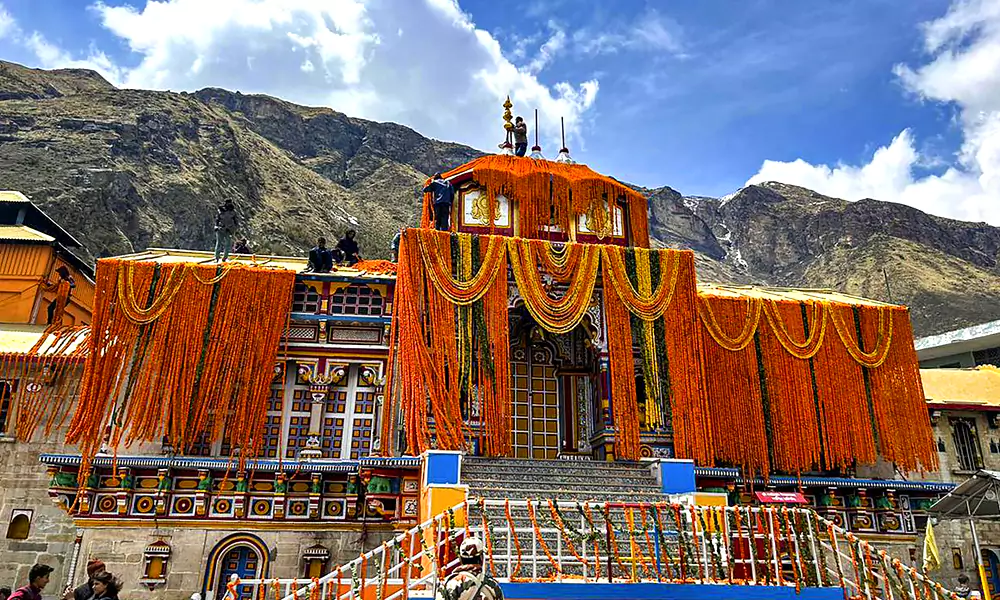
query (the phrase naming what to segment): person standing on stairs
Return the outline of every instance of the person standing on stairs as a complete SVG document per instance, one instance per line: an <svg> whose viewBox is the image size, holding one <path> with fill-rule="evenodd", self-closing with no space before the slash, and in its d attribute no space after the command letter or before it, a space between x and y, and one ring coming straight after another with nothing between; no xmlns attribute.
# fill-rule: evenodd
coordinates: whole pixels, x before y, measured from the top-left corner
<svg viewBox="0 0 1000 600"><path fill-rule="evenodd" d="M504 596L501 588L494 578L489 575L485 569L483 547L482 541L476 537L468 537L462 543L459 551L460 565L439 585L436 596L436 600L503 600Z"/></svg>

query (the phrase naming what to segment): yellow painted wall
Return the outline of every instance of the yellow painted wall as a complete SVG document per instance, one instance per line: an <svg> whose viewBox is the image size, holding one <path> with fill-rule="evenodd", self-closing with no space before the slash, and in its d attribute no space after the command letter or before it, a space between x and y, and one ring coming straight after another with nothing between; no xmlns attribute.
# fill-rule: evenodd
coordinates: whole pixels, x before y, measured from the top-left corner
<svg viewBox="0 0 1000 600"><path fill-rule="evenodd" d="M43 280L53 283L59 279L55 271L61 266L65 266L77 282L62 322L66 325L76 325L89 323L93 305L94 285L76 268L57 255L54 247L46 245L6 243L0 246L0 322L17 323L46 324L48 303L55 299L55 290L45 291L40 285Z"/></svg>

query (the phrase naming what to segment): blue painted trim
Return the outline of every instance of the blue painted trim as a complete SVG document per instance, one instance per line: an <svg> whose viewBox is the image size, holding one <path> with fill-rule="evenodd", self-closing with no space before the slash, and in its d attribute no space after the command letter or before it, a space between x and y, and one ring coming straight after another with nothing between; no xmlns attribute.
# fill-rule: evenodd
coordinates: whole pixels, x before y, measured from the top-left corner
<svg viewBox="0 0 1000 600"><path fill-rule="evenodd" d="M588 584L578 583L502 583L505 598L512 600L618 600L703 600L708 597L717 600L843 600L843 591L840 587L817 588L803 588L798 595L793 587L686 584L628 583L615 584L601 583Z"/></svg>
<svg viewBox="0 0 1000 600"><path fill-rule="evenodd" d="M358 275L342 275L331 273L310 273L299 273L295 276L297 281L318 281L345 282L367 284L386 284L393 285L396 281L394 277L387 277L383 275L362 275L360 271Z"/></svg>
<svg viewBox="0 0 1000 600"><path fill-rule="evenodd" d="M759 477L753 478L752 483L759 485L771 484L775 485L851 487L929 491L951 491L956 485L947 483L898 480L882 480L839 478L807 477L800 478L781 476L775 476L766 481ZM732 468L704 467L695 467L695 475L699 477L712 477L733 480L737 483L747 483L751 481L743 477L738 469Z"/></svg>
<svg viewBox="0 0 1000 600"><path fill-rule="evenodd" d="M691 493L697 491L695 476L695 469L693 461L687 460L659 460L661 491L665 494L680 494Z"/></svg>
<svg viewBox="0 0 1000 600"><path fill-rule="evenodd" d="M429 450L424 455L424 485L458 485L460 481L461 461L461 453L456 451L439 451Z"/></svg>
<svg viewBox="0 0 1000 600"><path fill-rule="evenodd" d="M290 318L294 321L310 321L327 322L350 323L375 324L385 325L391 322L391 316L373 316L351 315L318 314L308 313L292 312Z"/></svg>
<svg viewBox="0 0 1000 600"><path fill-rule="evenodd" d="M420 457L367 457L359 460L278 461L273 459L248 459L245 464L246 470L255 470L264 472L295 471L328 473L355 472L361 467L372 468L383 468L418 469L421 465ZM162 468L232 469L238 464L235 460L194 457L132 456L117 456L117 465L121 467ZM80 455L58 454L42 454L39 459L41 463L56 466L78 466L81 461ZM98 456L91 462L96 467L111 467L116 460L112 456Z"/></svg>

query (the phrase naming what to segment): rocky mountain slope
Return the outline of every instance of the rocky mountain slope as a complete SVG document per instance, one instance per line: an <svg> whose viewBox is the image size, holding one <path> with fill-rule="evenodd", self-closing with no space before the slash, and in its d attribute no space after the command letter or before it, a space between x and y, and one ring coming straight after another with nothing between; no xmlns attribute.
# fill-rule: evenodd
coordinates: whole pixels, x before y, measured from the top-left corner
<svg viewBox="0 0 1000 600"><path fill-rule="evenodd" d="M419 185L429 173L471 160L481 153L465 146L428 139L407 127L352 118L329 109L303 107L266 96L248 95L212 88L190 94L116 89L94 72L79 70L40 71L0 61L0 189L22 190L85 243L88 259L158 246L208 249L213 246L214 207L226 198L233 198L256 252L301 255L319 234L333 237L354 226L368 255L383 256L397 227L416 222ZM870 200L848 202L789 185L770 183L748 187L726 198L685 197L669 187L643 191L650 195L650 222L655 244L696 250L701 280L835 289L872 298L910 304L918 335L1000 318L1000 228L943 219L900 205Z"/></svg>

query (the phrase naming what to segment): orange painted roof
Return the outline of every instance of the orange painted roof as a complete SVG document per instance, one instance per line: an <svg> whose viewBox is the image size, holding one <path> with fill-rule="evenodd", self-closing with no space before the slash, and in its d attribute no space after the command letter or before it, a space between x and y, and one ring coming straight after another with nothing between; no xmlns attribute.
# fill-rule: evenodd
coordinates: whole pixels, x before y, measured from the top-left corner
<svg viewBox="0 0 1000 600"><path fill-rule="evenodd" d="M986 407L1000 407L1000 369L993 366L986 365L973 368L957 369L921 369L921 375L925 396L929 403L943 405L978 405Z"/></svg>
<svg viewBox="0 0 1000 600"><path fill-rule="evenodd" d="M25 225L0 225L0 241L15 241L42 243L51 243L55 241L55 238Z"/></svg>

